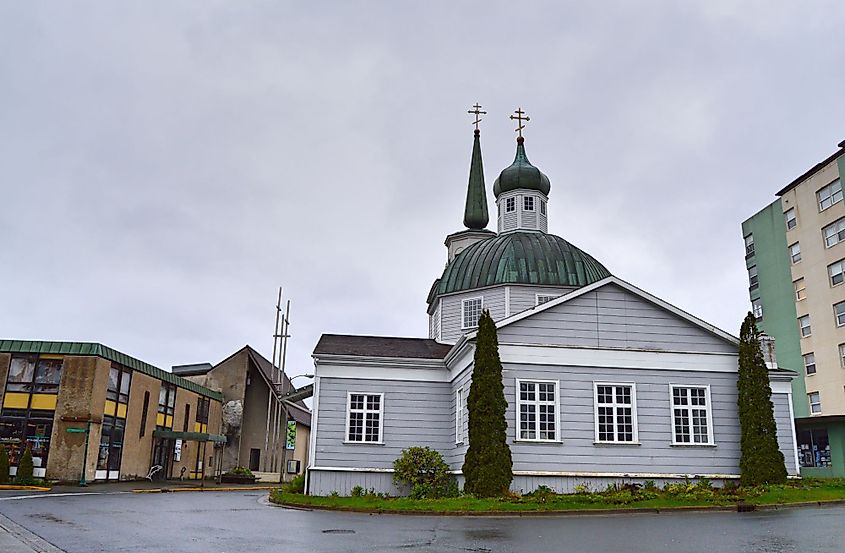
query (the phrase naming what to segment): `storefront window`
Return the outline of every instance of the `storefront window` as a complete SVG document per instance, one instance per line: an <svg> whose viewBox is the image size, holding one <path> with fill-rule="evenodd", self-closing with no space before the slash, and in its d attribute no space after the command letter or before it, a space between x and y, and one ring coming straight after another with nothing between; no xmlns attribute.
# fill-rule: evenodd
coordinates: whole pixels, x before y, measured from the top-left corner
<svg viewBox="0 0 845 553"><path fill-rule="evenodd" d="M824 427L806 430L798 430L797 437L800 467L813 467L822 468L831 466L831 454L827 431Z"/></svg>

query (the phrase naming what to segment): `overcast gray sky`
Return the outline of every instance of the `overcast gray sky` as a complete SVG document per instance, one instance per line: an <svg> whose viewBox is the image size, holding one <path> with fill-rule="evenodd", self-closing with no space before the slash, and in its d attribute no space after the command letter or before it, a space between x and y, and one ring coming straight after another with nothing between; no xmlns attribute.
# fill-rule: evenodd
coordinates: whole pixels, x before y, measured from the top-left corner
<svg viewBox="0 0 845 553"><path fill-rule="evenodd" d="M772 201L777 190L830 153L845 136L844 3L836 0L807 2L710 0L699 2L251 2L16 2L0 1L0 251L2 255L0 338L97 341L159 366L221 360L248 342L269 357L277 287L282 285L293 304L289 366L294 374L312 371L310 354L321 332L427 336L426 294L447 260L443 237L461 228L472 136L468 107L478 100L489 113L482 124L482 147L492 213L492 180L512 161L515 143L509 113L519 105L529 113L526 153L551 178L550 229L602 261L612 273L734 334L749 307L740 222Z"/></svg>

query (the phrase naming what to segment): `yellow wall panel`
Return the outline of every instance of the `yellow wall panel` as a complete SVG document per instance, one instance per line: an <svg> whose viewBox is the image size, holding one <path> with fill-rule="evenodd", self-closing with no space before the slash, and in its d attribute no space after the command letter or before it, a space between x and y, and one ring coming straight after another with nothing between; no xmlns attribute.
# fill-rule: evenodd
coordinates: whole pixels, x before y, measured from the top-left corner
<svg viewBox="0 0 845 553"><path fill-rule="evenodd" d="M48 354L39 354L38 358L41 359L63 359L64 355Z"/></svg>
<svg viewBox="0 0 845 553"><path fill-rule="evenodd" d="M168 428L172 429L173 423L173 416L167 416L165 420L165 426Z"/></svg>
<svg viewBox="0 0 845 553"><path fill-rule="evenodd" d="M114 416L116 411L116 405L114 401L110 400L106 400L105 405L104 414L108 416Z"/></svg>
<svg viewBox="0 0 845 553"><path fill-rule="evenodd" d="M32 396L31 409L50 410L55 410L57 402L57 394L33 394Z"/></svg>
<svg viewBox="0 0 845 553"><path fill-rule="evenodd" d="M202 426L201 423L197 422L195 422L194 425L194 432L202 432L201 427Z"/></svg>
<svg viewBox="0 0 845 553"><path fill-rule="evenodd" d="M25 409L28 408L30 394L26 393L8 392L5 395L3 402L3 408Z"/></svg>
<svg viewBox="0 0 845 553"><path fill-rule="evenodd" d="M161 413L158 413L156 417L156 426L165 426L165 415Z"/></svg>
<svg viewBox="0 0 845 553"><path fill-rule="evenodd" d="M120 402L117 406L117 415L115 415L119 418L126 418L127 409L127 405Z"/></svg>

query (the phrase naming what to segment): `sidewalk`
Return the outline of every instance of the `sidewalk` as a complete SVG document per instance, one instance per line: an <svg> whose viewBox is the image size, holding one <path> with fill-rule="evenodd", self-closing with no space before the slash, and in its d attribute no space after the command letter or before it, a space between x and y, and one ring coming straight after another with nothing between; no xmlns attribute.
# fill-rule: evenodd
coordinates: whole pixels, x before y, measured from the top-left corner
<svg viewBox="0 0 845 553"><path fill-rule="evenodd" d="M62 550L54 546L26 529L0 514L0 550L4 553L62 553Z"/></svg>

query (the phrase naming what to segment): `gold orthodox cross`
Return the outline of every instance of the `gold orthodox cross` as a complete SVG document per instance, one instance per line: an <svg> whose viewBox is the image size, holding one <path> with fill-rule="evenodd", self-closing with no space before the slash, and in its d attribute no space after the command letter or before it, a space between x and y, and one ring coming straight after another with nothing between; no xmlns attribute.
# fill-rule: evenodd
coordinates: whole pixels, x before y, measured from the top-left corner
<svg viewBox="0 0 845 553"><path fill-rule="evenodd" d="M516 115L510 115L510 120L518 120L518 126L516 130L519 134L519 138L522 138L522 130L526 127L521 123L524 121L530 121L530 118L522 111L521 107L515 110Z"/></svg>
<svg viewBox="0 0 845 553"><path fill-rule="evenodd" d="M473 106L474 109L467 112L475 115L475 121L472 123L475 125L475 129L479 131L479 124L481 120L480 115L482 114L486 114L487 112L480 109L482 106L477 103Z"/></svg>

